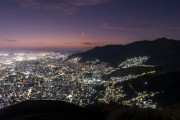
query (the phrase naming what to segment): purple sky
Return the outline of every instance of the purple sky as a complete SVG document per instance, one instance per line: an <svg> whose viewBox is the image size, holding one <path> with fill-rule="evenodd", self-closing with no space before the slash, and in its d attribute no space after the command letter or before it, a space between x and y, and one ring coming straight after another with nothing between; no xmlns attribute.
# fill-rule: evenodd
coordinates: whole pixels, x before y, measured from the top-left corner
<svg viewBox="0 0 180 120"><path fill-rule="evenodd" d="M180 0L0 0L0 48L60 48L73 49L88 49L96 46L100 46L108 44L116 44L129 43L134 41L147 39L148 40L155 39L159 37L164 36L168 38L180 39Z"/></svg>

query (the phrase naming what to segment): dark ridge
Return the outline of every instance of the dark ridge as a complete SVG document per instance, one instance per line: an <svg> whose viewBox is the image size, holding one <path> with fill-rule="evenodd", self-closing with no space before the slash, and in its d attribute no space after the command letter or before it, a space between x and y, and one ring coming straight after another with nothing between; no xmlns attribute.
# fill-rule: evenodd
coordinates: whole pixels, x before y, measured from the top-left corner
<svg viewBox="0 0 180 120"><path fill-rule="evenodd" d="M27 101L20 103L0 110L0 120L101 120L102 118L101 114L95 112L76 105L61 101Z"/></svg>
<svg viewBox="0 0 180 120"><path fill-rule="evenodd" d="M125 106L120 104L114 103L107 104L103 103L96 103L92 105L89 105L84 108L64 102L58 101L26 101L6 108L2 110L0 110L0 119L3 120L172 120L172 116L173 116L173 120L179 120L180 108L180 104L176 104L169 106L165 109L161 110L157 110L149 108L147 108L143 109L136 106Z"/></svg>
<svg viewBox="0 0 180 120"><path fill-rule="evenodd" d="M149 56L151 60L147 61L147 64L159 65L163 65L178 64L180 60L180 41L171 39L164 38L160 38L153 41L148 41L146 40L142 41L138 41L130 44L124 45L107 45L103 47L95 47L95 48L82 53L72 55L68 58L70 59L74 57L82 57L82 58L80 62L84 62L93 60L97 58L98 59L103 62L106 62L110 64L111 65L116 66L120 64L120 63L124 61L128 58L136 57L141 56Z"/></svg>
<svg viewBox="0 0 180 120"><path fill-rule="evenodd" d="M141 92L141 93L145 91L148 93L154 92L158 92L160 93L151 98L153 101L153 102L157 103L158 107L162 107L163 108L169 105L179 103L180 99L180 93L176 91L180 91L180 86L179 88L180 82L180 71L175 71L173 72L156 75L148 75L137 78L130 81L125 81L122 85L124 86L124 90L127 94L128 95L130 91L132 92L132 88L137 92ZM128 87L129 83L132 87L133 88ZM132 94L137 94L135 93L131 93ZM128 96L131 97L133 96ZM146 81L146 85L145 83Z"/></svg>

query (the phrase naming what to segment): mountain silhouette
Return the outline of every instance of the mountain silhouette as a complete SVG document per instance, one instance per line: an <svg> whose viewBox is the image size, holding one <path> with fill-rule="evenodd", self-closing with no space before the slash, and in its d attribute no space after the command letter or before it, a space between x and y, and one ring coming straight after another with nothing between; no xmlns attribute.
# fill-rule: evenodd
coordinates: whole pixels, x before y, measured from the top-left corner
<svg viewBox="0 0 180 120"><path fill-rule="evenodd" d="M126 106L121 104L113 103L108 104L104 103L97 103L83 107L78 106L68 103L60 101L26 101L0 110L0 119L3 120L172 120L172 116L173 116L173 120L179 120L179 115L180 105L178 104L172 105L165 109L159 110L148 108L141 108L134 106Z"/></svg>
<svg viewBox="0 0 180 120"><path fill-rule="evenodd" d="M83 107L78 106L76 105L61 101L45 101L39 100L37 101L27 101L11 106L8 107L0 110L0 120L102 120L102 115L99 113L92 111L94 110L89 110Z"/></svg>
<svg viewBox="0 0 180 120"><path fill-rule="evenodd" d="M158 38L158 39L151 41L146 40L142 41L138 41L130 44L124 45L107 45L103 47L96 47L93 49L81 53L75 54L69 57L69 59L76 57L81 57L80 63L81 62L89 61L93 60L98 59L102 62L106 62L110 64L110 65L117 66L128 58L130 58L142 56L149 56L150 58L147 62L147 64L156 65L164 65L179 64L180 58L180 41L171 39L163 38Z"/></svg>

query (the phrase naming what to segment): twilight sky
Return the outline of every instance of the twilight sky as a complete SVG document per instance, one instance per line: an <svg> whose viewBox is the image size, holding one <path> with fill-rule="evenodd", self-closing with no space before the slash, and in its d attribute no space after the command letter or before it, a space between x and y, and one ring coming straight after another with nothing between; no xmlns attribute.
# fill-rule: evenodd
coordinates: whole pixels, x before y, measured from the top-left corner
<svg viewBox="0 0 180 120"><path fill-rule="evenodd" d="M180 39L180 0L0 0L0 48L55 48L78 49L87 49L91 48L95 46L99 46L109 44L117 44L128 43L139 40L150 39L155 39L159 37L164 36L168 38Z"/></svg>

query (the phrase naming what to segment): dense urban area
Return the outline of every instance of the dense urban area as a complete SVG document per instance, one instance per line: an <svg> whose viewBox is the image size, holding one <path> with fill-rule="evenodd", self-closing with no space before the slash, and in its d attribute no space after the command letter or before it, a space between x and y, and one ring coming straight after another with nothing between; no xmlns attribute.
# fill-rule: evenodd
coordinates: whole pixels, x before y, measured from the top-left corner
<svg viewBox="0 0 180 120"><path fill-rule="evenodd" d="M109 103L110 102L117 102L122 103L126 105L137 105L143 108L151 107L152 108L156 108L156 104L151 99L152 96L159 94L157 90L151 93L143 92L142 93L138 92L136 96L128 100L122 99L128 95L125 93L121 84L125 81L132 80L141 76L149 74L154 74L156 71L153 70L139 74L132 74L124 75L116 77L111 77L107 79L102 78L104 75L108 75L115 71L128 68L141 66L147 68L153 68L153 65L146 65L145 63L150 58L147 56L139 56L125 60L124 62L120 63L118 67L113 67L96 59L95 61L91 61L83 63L79 62L80 58L67 59L69 54L65 54L53 52L19 52L15 53L5 52L1 52L0 55L0 109L26 100L60 100L72 103L78 105L83 106L97 102ZM144 84L148 84L146 81Z"/></svg>

